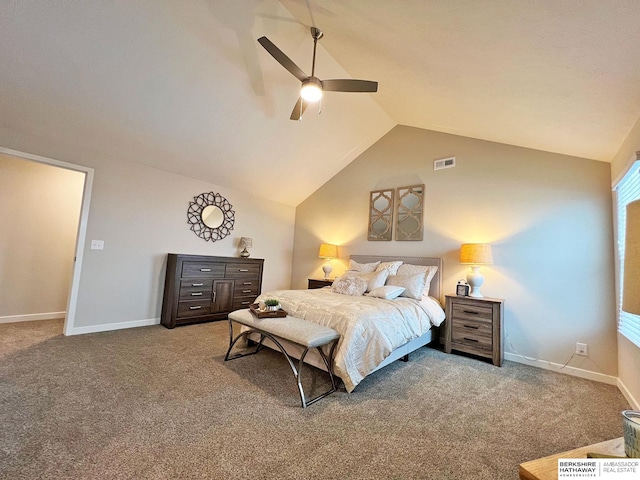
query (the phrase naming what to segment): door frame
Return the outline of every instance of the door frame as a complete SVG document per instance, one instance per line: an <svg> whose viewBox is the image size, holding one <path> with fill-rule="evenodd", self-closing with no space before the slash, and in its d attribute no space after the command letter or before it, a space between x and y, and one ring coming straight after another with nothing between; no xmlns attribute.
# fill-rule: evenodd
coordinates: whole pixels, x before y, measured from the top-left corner
<svg viewBox="0 0 640 480"><path fill-rule="evenodd" d="M87 167L57 160L50 158L18 151L2 147L0 147L0 154L37 162L70 170L79 172L85 174L83 192L76 241L75 255L72 280L67 303L67 307L63 331L63 335L73 335L74 331L76 310L77 305L83 258L93 181L94 173L94 169Z"/></svg>

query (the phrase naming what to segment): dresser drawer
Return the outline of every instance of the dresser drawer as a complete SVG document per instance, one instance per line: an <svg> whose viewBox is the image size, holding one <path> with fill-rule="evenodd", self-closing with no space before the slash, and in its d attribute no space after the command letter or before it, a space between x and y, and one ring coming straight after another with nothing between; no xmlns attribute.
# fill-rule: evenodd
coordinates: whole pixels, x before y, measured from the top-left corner
<svg viewBox="0 0 640 480"><path fill-rule="evenodd" d="M257 296L259 292L258 291L258 282L249 280L245 281L241 279L235 281L234 294L235 297L244 296Z"/></svg>
<svg viewBox="0 0 640 480"><path fill-rule="evenodd" d="M210 299L211 297L213 279L194 279L192 280L182 280L180 283L180 287L179 300L189 300Z"/></svg>
<svg viewBox="0 0 640 480"><path fill-rule="evenodd" d="M258 297L256 296L244 296L240 297L235 297L233 303L233 309L235 310L245 308L249 308L249 304L250 305L256 301L254 300Z"/></svg>
<svg viewBox="0 0 640 480"><path fill-rule="evenodd" d="M182 268L182 278L189 277L197 277L220 278L225 277L225 268L224 264L219 264L204 262L196 262L184 261Z"/></svg>
<svg viewBox="0 0 640 480"><path fill-rule="evenodd" d="M205 300L183 301L178 302L178 309L177 316L178 318L185 317L190 317L202 315L208 315L211 311L211 299L209 298Z"/></svg>
<svg viewBox="0 0 640 480"><path fill-rule="evenodd" d="M452 318L459 318L457 319L484 321L491 323L493 316L493 311L491 306L474 303L461 302L459 303L454 303L452 309Z"/></svg>
<svg viewBox="0 0 640 480"><path fill-rule="evenodd" d="M260 265L252 264L239 263L227 263L226 268L226 277L231 278L248 278L257 280L260 275Z"/></svg>

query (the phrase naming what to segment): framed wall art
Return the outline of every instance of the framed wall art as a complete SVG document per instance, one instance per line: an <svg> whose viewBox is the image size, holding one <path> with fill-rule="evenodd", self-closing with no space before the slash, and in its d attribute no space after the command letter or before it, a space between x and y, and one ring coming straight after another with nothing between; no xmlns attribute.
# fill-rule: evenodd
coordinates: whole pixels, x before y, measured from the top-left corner
<svg viewBox="0 0 640 480"><path fill-rule="evenodd" d="M397 188L396 195L396 220L395 239L399 241L421 241L423 238L423 214L424 184Z"/></svg>
<svg viewBox="0 0 640 480"><path fill-rule="evenodd" d="M370 192L369 216L368 231L368 240L373 241L388 241L392 240L393 215L394 197L394 189L389 189L385 190L379 190Z"/></svg>

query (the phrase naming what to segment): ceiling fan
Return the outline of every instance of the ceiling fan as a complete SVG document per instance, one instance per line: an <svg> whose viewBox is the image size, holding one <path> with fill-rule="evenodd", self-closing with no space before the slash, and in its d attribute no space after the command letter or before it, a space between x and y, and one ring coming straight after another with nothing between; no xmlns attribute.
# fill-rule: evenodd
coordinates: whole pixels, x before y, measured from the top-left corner
<svg viewBox="0 0 640 480"><path fill-rule="evenodd" d="M302 82L299 98L292 112L290 120L299 120L309 103L314 103L321 99L324 91L347 92L377 92L378 82L365 80L349 79L337 79L321 80L315 76L315 65L317 41L323 36L323 32L315 27L311 27L311 33L314 43L311 75L307 76L292 60L277 47L265 36L258 39L258 42L288 71Z"/></svg>

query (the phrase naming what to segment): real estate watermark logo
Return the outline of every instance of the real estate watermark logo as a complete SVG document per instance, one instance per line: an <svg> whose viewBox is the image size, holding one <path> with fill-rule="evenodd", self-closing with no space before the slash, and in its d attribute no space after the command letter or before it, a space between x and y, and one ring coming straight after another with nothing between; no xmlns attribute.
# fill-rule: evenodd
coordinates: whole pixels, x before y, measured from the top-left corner
<svg viewBox="0 0 640 480"><path fill-rule="evenodd" d="M601 458L583 459L558 459L558 480L593 479L616 480L638 480L640 477L640 459L626 458Z"/></svg>

